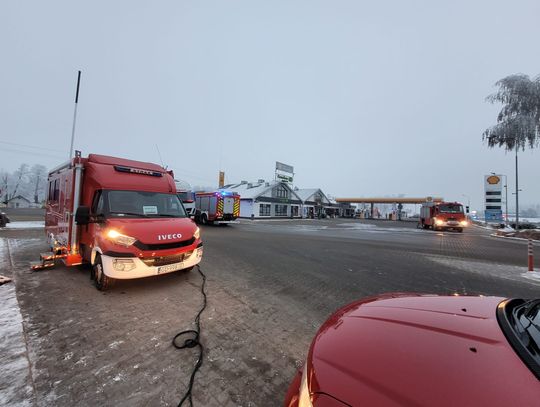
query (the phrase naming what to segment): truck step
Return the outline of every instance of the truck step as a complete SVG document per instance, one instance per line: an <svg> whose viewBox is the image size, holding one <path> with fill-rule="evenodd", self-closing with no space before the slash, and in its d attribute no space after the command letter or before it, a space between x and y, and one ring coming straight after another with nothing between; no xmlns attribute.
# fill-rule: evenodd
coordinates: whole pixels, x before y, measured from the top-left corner
<svg viewBox="0 0 540 407"><path fill-rule="evenodd" d="M56 259L58 259L64 257L64 255L60 254L55 254L52 252L44 252L46 253L41 253L39 254L39 258L44 261L50 261Z"/></svg>
<svg viewBox="0 0 540 407"><path fill-rule="evenodd" d="M30 265L31 270L35 271L39 271L45 269L45 268L49 268L55 266L54 261L40 261L38 262L31 262Z"/></svg>

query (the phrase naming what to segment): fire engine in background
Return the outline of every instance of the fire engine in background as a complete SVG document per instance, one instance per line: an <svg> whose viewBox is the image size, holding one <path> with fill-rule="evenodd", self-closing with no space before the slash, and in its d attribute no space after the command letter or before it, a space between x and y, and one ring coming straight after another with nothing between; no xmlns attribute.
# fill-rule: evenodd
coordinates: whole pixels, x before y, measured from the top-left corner
<svg viewBox="0 0 540 407"><path fill-rule="evenodd" d="M195 222L203 224L225 224L233 222L239 217L240 211L240 197L239 193L220 190L215 192L197 192L196 194L195 207L196 205Z"/></svg>
<svg viewBox="0 0 540 407"><path fill-rule="evenodd" d="M67 266L88 263L92 265L92 277L98 289L104 290L117 279L132 279L162 274L184 269L190 269L201 261L203 250L199 229L187 215L177 195L172 172L154 164L106 156L91 154L86 158L81 157L80 152L76 152L75 159L49 172L45 227L51 253L41 253L41 262L31 265L34 270L53 266L56 259L62 259Z"/></svg>
<svg viewBox="0 0 540 407"><path fill-rule="evenodd" d="M175 184L177 192L177 195L182 202L185 209L189 217L194 217L195 213L195 194L192 190L191 185L185 181L179 180L175 180Z"/></svg>
<svg viewBox="0 0 540 407"><path fill-rule="evenodd" d="M426 202L421 205L420 214L419 226L426 229L431 227L434 230L454 229L460 232L469 225L469 223L464 212L462 204L457 202Z"/></svg>

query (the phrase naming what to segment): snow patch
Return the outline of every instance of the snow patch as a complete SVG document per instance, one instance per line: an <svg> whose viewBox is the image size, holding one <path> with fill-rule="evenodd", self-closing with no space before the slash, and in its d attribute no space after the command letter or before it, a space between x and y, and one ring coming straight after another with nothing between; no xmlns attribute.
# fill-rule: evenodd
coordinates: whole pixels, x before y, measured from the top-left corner
<svg viewBox="0 0 540 407"><path fill-rule="evenodd" d="M109 348L112 349L116 349L120 346L119 345L124 343L125 342L121 340L119 341L115 341L108 345Z"/></svg>
<svg viewBox="0 0 540 407"><path fill-rule="evenodd" d="M42 221L16 221L14 222L8 223L6 226L7 229L29 229L44 228L46 222Z"/></svg>

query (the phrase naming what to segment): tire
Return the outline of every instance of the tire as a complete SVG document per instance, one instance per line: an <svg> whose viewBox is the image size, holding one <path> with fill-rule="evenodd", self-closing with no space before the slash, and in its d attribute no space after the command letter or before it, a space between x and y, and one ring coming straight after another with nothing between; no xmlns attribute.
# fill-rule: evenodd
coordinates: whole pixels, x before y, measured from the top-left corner
<svg viewBox="0 0 540 407"><path fill-rule="evenodd" d="M207 225L208 223L207 215L204 212L201 216L201 224L203 225Z"/></svg>
<svg viewBox="0 0 540 407"><path fill-rule="evenodd" d="M98 253L96 256L95 262L92 268L92 275L96 288L100 291L105 291L111 287L114 284L115 280L105 275L103 271L103 267L100 255Z"/></svg>
<svg viewBox="0 0 540 407"><path fill-rule="evenodd" d="M456 230L460 233L463 233L463 228L459 228Z"/></svg>

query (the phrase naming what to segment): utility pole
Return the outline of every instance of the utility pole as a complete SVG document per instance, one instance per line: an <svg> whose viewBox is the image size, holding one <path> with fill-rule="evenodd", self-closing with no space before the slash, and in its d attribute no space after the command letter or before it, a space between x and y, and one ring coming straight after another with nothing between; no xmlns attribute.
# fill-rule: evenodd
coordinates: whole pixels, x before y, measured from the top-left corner
<svg viewBox="0 0 540 407"><path fill-rule="evenodd" d="M507 175L504 175L505 179L505 186L504 184L505 192L505 224L508 225L508 186L508 182Z"/></svg>
<svg viewBox="0 0 540 407"><path fill-rule="evenodd" d="M516 178L516 193L515 191L516 199L516 230L519 230L519 196L518 175L518 145L516 141L516 149L515 162L516 172L515 170Z"/></svg>

